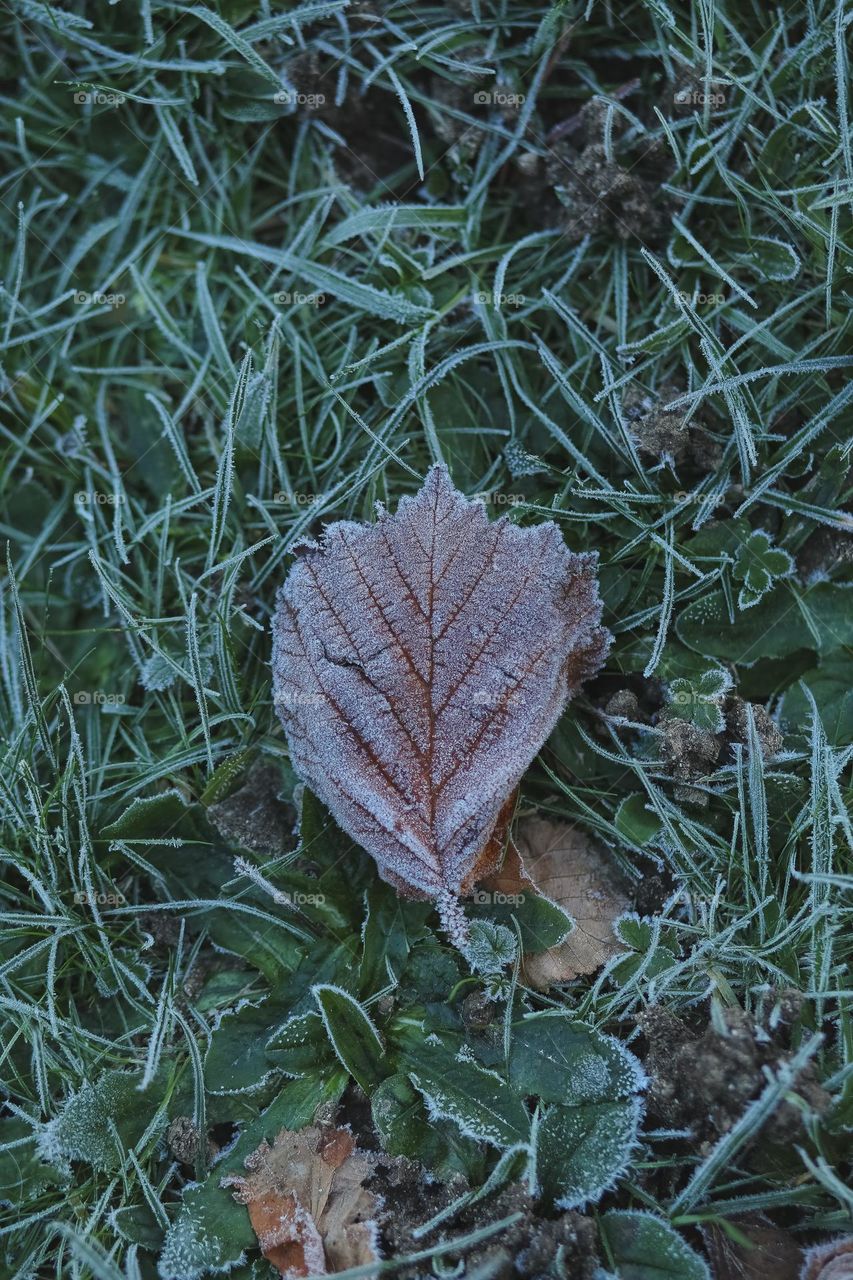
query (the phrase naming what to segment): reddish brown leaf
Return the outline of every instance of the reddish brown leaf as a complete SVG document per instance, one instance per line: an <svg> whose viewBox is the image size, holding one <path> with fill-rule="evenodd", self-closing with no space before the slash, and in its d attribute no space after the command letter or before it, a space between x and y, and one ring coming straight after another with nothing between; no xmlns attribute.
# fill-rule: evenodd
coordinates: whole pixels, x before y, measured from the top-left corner
<svg viewBox="0 0 853 1280"><path fill-rule="evenodd" d="M569 553L555 524L548 522L523 530L504 517L490 524L482 503L468 501L454 489L446 468L436 466L417 495L402 500L394 516L381 509L376 524L333 523L320 542L304 546L281 591L273 627L273 692L297 771L349 833L373 855L383 876L406 895L435 898L451 934L465 936L458 899L486 869L482 860L504 806L576 688L600 667L609 645L596 583L596 553Z"/></svg>
<svg viewBox="0 0 853 1280"><path fill-rule="evenodd" d="M311 1126L300 1131L281 1130L271 1147L265 1142L245 1160L247 1176L228 1175L221 1184L235 1188L234 1198L245 1205L263 1254L287 1280L318 1274L329 1274L378 1260L374 1215L377 1205L375 1197L362 1183L373 1170L377 1158L355 1149L354 1139L346 1129L326 1130Z"/></svg>
<svg viewBox="0 0 853 1280"><path fill-rule="evenodd" d="M515 834L515 848L511 843L503 866L483 886L508 895L516 895L534 890L561 906L575 920L575 926L564 942L543 951L525 955L523 977L527 985L543 990L552 985L594 972L622 949L613 931L613 921L631 906L626 890L604 852L596 847L583 832L570 826L540 818L528 818L520 823Z"/></svg>

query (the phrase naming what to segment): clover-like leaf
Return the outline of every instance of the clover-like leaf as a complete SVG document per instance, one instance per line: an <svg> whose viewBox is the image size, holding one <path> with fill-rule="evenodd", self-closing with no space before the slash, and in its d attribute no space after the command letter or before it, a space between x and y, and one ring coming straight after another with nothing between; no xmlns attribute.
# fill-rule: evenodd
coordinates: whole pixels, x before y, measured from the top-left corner
<svg viewBox="0 0 853 1280"><path fill-rule="evenodd" d="M601 666L611 638L600 622L602 607L596 583L596 554L571 554L552 521L522 530L505 517L490 523L482 503L469 501L454 488L446 468L435 466L417 495L404 498L394 516L381 509L374 525L340 521L328 526L320 543L303 544L280 594L273 626L273 692L296 770L328 807L339 824L375 858L382 876L406 895L436 899L451 937L464 942L466 924L457 900L501 859L501 824L509 819L514 788L556 723L571 693Z"/></svg>
<svg viewBox="0 0 853 1280"><path fill-rule="evenodd" d="M773 586L778 579L789 576L793 571L793 560L787 551L773 546L771 536L763 530L754 530L740 547L735 557L733 572L735 579L742 583L738 597L738 606L741 610L753 607Z"/></svg>
<svg viewBox="0 0 853 1280"><path fill-rule="evenodd" d="M721 668L713 668L694 678L679 677L670 682L667 695L668 715L690 722L698 728L713 734L721 733L726 725L721 702L733 686L732 677Z"/></svg>

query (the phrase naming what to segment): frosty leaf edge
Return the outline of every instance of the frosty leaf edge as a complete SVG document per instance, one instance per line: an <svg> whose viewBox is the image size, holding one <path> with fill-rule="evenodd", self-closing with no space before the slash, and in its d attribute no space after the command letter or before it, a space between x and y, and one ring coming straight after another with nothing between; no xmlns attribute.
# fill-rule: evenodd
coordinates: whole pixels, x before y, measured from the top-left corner
<svg viewBox="0 0 853 1280"><path fill-rule="evenodd" d="M612 639L601 623L602 606L596 582L597 553L571 553L553 521L521 529L504 516L491 523L481 501L470 501L454 488L446 467L434 465L417 495L402 498L393 516L380 507L375 523L336 522L326 527L320 542L303 544L278 597L273 624L273 694L296 771L328 807L339 824L374 857L381 875L405 895L434 898L450 936L464 940L464 918L458 902L500 857L500 841L490 840L513 792L578 686L601 667Z"/></svg>

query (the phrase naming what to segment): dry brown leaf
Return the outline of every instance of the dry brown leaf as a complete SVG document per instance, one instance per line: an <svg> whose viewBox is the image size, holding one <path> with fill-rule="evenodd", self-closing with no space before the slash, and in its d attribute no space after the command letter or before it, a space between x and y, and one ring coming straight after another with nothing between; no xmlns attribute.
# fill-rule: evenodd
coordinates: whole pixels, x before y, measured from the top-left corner
<svg viewBox="0 0 853 1280"><path fill-rule="evenodd" d="M613 921L630 907L630 902L617 874L601 851L579 829L542 818L527 818L520 823L515 834L516 851L510 844L503 868L483 885L507 894L525 892L525 885L532 885L540 893L566 910L577 923L564 942L541 952L524 955L524 978L528 985L543 990L552 985L594 972L622 949L613 931Z"/></svg>
<svg viewBox="0 0 853 1280"><path fill-rule="evenodd" d="M377 1198L362 1185L376 1165L377 1157L356 1149L354 1138L348 1130L311 1127L298 1131L281 1130L271 1147L263 1142L245 1161L247 1176L229 1174L221 1183L234 1188L234 1198L246 1206L264 1256L289 1280L316 1274L330 1274L379 1260L375 1217Z"/></svg>
<svg viewBox="0 0 853 1280"><path fill-rule="evenodd" d="M273 692L296 770L350 835L372 854L383 877L409 896L434 898L450 935L461 941L466 930L458 900L497 859L501 842L492 839L498 821L522 775L553 728L571 693L601 666L611 639L601 624L595 553L572 554L552 521L524 529L504 517L490 523L482 502L469 501L455 489L445 467L435 466L416 496L403 498L394 516L380 509L376 524L337 522L327 527L320 543L303 544L279 596L273 627Z"/></svg>
<svg viewBox="0 0 853 1280"><path fill-rule="evenodd" d="M750 1242L743 1243L730 1237L723 1229L713 1224L702 1227L702 1234L715 1280L798 1280L802 1259L802 1250L792 1235L758 1214L736 1219L731 1225Z"/></svg>
<svg viewBox="0 0 853 1280"><path fill-rule="evenodd" d="M853 1280L853 1236L847 1236L809 1249L806 1254L801 1280Z"/></svg>

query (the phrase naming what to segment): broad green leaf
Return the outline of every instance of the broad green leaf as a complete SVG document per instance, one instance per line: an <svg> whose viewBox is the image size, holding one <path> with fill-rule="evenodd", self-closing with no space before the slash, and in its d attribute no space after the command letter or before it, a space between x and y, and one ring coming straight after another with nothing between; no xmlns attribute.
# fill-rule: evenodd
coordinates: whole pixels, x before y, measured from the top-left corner
<svg viewBox="0 0 853 1280"><path fill-rule="evenodd" d="M265 1044L271 1025L284 1016L285 1010L282 1001L265 1000L258 1004L247 1004L237 1011L223 1015L212 1032L204 1063L205 1085L209 1092L230 1094L255 1091L265 1086L273 1069L265 1051Z"/></svg>
<svg viewBox="0 0 853 1280"><path fill-rule="evenodd" d="M626 1168L637 1133L640 1116L639 1099L633 1098L622 1101L587 1103L577 1106L550 1105L539 1126L536 1154L536 1165L542 1194L548 1203L559 1208L573 1208L598 1200Z"/></svg>
<svg viewBox="0 0 853 1280"><path fill-rule="evenodd" d="M198 1280L205 1275L229 1270L240 1259L244 1252L256 1246L257 1242L245 1206L238 1204L229 1193L217 1185L222 1172L218 1170L203 1183L189 1186L184 1192L181 1209L166 1235L158 1266L160 1280Z"/></svg>
<svg viewBox="0 0 853 1280"><path fill-rule="evenodd" d="M630 843L639 846L647 844L661 831L662 821L649 804L645 794L633 793L621 801L614 818L615 825L620 834Z"/></svg>
<svg viewBox="0 0 853 1280"><path fill-rule="evenodd" d="M363 1007L347 991L331 985L317 984L313 990L328 1036L337 1057L365 1092L369 1094L388 1072L384 1046L378 1032Z"/></svg>
<svg viewBox="0 0 853 1280"><path fill-rule="evenodd" d="M69 1174L58 1164L51 1164L40 1158L37 1142L38 1128L13 1115L0 1120L0 1161L0 1202L7 1201L16 1206L23 1206L30 1200L35 1199L43 1188L65 1182Z"/></svg>
<svg viewBox="0 0 853 1280"><path fill-rule="evenodd" d="M832 654L816 668L804 673L801 678L802 683L812 692L830 746L845 746L853 740L853 696L849 660L841 654ZM785 692L780 706L779 717L783 731L810 736L811 707L798 681Z"/></svg>
<svg viewBox="0 0 853 1280"><path fill-rule="evenodd" d="M292 1016L280 1025L271 1035L264 1048L265 1057L278 1068L287 1074L298 1077L312 1074L325 1061L334 1062L334 1054L324 1022L319 1012L309 1011Z"/></svg>
<svg viewBox="0 0 853 1280"><path fill-rule="evenodd" d="M464 1136L451 1121L429 1116L423 1098L404 1073L396 1073L386 1078L373 1093L371 1103L374 1124L381 1138L384 1150L393 1156L404 1156L418 1162L442 1177L461 1172L469 1176L479 1161L480 1145L471 1138Z"/></svg>
<svg viewBox="0 0 853 1280"><path fill-rule="evenodd" d="M546 1109L538 1127L536 1165L543 1195L550 1204L569 1208L597 1199L625 1168L636 1136L641 1109L637 1095L646 1080L638 1060L617 1040L592 1029L562 1013L541 1013L526 1017L512 1029L509 1069L509 1079L517 1092L542 1099Z"/></svg>
<svg viewBox="0 0 853 1280"><path fill-rule="evenodd" d="M432 909L432 904L424 902L413 902L402 899L392 887L378 879L366 892L367 915L362 936L363 949L358 986L365 999L389 984L389 968L398 979L404 969L413 939L423 933L425 922Z"/></svg>
<svg viewBox="0 0 853 1280"><path fill-rule="evenodd" d="M501 1148L529 1141L529 1117L520 1097L501 1076L480 1066L471 1059L455 1056L449 1047L425 1044L422 1050L406 1058L410 1078L424 1097L430 1116L450 1119L468 1136Z"/></svg>
<svg viewBox="0 0 853 1280"><path fill-rule="evenodd" d="M204 915L204 922L210 937L216 946L237 956L260 971L274 988L296 969L305 954L305 942L303 932L286 909L275 906L270 900L257 895L251 903L245 898L232 907L224 896L222 906L208 909ZM246 910L250 905L254 910Z"/></svg>
<svg viewBox="0 0 853 1280"><path fill-rule="evenodd" d="M645 1081L639 1061L616 1039L595 1030L565 1014L548 1012L529 1015L512 1026L508 1079L519 1094L538 1097L546 1102L577 1106L590 1102L607 1102L628 1097L636 1093Z"/></svg>
<svg viewBox="0 0 853 1280"><path fill-rule="evenodd" d="M156 1252L162 1245L166 1228L158 1221L148 1204L143 1201L137 1204L121 1207L113 1211L110 1216L110 1222L124 1239L143 1248Z"/></svg>
<svg viewBox="0 0 853 1280"><path fill-rule="evenodd" d="M808 590L784 586L774 587L763 599L760 609L742 611L730 620L722 592L715 592L687 606L678 617L676 628L679 638L691 648L707 657L750 667L760 659L786 657L796 649L815 649L828 653L853 643L853 598L848 587L822 581Z"/></svg>
<svg viewBox="0 0 853 1280"><path fill-rule="evenodd" d="M665 1220L645 1211L633 1210L619 1211L614 1209L601 1217L599 1227L606 1250L612 1258L618 1280L711 1280L711 1273L706 1262Z"/></svg>

